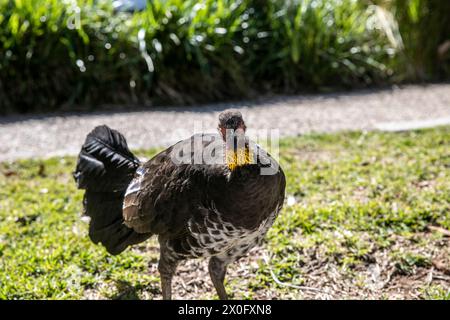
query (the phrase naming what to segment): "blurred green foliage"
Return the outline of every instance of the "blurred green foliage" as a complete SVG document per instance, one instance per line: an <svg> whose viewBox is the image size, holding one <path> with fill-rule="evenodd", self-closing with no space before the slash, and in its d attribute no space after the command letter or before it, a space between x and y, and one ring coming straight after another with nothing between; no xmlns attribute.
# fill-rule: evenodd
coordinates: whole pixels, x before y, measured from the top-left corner
<svg viewBox="0 0 450 320"><path fill-rule="evenodd" d="M399 55L398 68L398 76L401 81L405 79L415 81L446 80L450 79L450 1L434 0L377 0L376 3L393 13L399 27L404 47L404 51Z"/></svg>
<svg viewBox="0 0 450 320"><path fill-rule="evenodd" d="M0 113L63 110L73 110L79 105L96 106L107 103L121 103L145 105L165 103L196 103L250 96L261 93L290 93L306 90L358 87L395 81L434 79L446 69L436 63L435 51L438 42L445 39L445 20L430 14L431 10L442 16L450 15L443 1L402 1L409 9L407 14L401 10L400 1L377 4L352 0L225 0L213 1L151 0L146 11L135 13L115 13L108 0L0 0ZM427 2L435 4L427 12L421 9ZM434 34L440 33L439 38L427 39L428 30ZM410 71L411 60L418 63L417 70Z"/></svg>

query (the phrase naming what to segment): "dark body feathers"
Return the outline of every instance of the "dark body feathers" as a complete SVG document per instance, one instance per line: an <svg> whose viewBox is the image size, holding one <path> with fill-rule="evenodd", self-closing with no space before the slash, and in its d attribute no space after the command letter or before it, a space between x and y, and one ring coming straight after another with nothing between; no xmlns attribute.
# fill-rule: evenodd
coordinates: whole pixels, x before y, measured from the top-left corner
<svg viewBox="0 0 450 320"><path fill-rule="evenodd" d="M265 161L238 167L232 171L223 163L215 164L193 164L195 156L193 151L189 157L191 164L177 164L172 161L173 153L185 149L182 145L194 145L195 136L180 142L160 153L141 167L140 172L133 181L135 185L127 191L124 202L124 217L126 225L139 232L147 232L159 235L160 241L167 245L173 255L179 258L186 258L218 254L233 248L233 235L239 233L242 238L256 230L273 215L273 219L281 208L284 198L285 180L283 172L268 154ZM202 147L205 151L210 144L222 139L219 135L202 135ZM260 175L261 166L275 165L278 173L270 175ZM219 154L218 159L224 158Z"/></svg>

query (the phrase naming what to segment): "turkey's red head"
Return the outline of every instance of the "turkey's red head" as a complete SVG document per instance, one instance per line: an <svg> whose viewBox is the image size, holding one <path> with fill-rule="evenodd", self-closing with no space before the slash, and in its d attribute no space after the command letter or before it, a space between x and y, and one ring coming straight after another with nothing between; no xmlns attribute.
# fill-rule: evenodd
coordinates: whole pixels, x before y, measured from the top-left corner
<svg viewBox="0 0 450 320"><path fill-rule="evenodd" d="M233 109L229 109L220 113L219 118L219 130L221 134L224 141L227 141L227 134L238 135L244 135L246 130L246 126L240 111Z"/></svg>
<svg viewBox="0 0 450 320"><path fill-rule="evenodd" d="M241 113L237 110L230 109L222 112L219 116L219 130L223 140L225 143L225 159L228 166L232 171L238 167L252 163L252 157L247 140L245 136L246 126Z"/></svg>

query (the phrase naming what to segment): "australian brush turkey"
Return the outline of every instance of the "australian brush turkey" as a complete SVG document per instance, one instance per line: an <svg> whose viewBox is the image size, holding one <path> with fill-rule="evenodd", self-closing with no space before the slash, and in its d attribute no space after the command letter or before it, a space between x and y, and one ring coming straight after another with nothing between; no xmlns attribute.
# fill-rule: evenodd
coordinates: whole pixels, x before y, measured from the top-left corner
<svg viewBox="0 0 450 320"><path fill-rule="evenodd" d="M94 243L100 243L112 254L119 254L129 246L142 242L154 235L158 236L160 247L160 256L158 268L160 273L163 299L171 299L171 281L178 263L184 259L209 257L209 272L220 299L226 299L227 295L223 283L227 266L249 252L249 250L261 241L273 223L283 204L285 187L285 177L281 168L273 158L245 135L246 127L240 111L226 110L219 115L219 134L197 134L164 150L145 163L141 163L129 150L125 139L120 133L105 126L99 126L89 133L79 155L74 176L79 188L85 190L83 203L85 214L90 217L89 236Z"/></svg>

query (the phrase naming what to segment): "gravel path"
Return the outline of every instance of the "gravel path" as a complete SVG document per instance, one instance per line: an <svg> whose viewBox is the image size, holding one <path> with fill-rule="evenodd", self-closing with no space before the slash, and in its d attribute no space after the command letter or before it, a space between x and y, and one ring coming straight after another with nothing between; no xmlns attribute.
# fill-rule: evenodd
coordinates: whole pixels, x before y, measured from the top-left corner
<svg viewBox="0 0 450 320"><path fill-rule="evenodd" d="M248 126L254 130L279 128L281 136L291 136L311 132L329 132L343 130L404 130L450 124L450 84L414 86L381 90L333 94L269 98L261 101L211 105L194 107L159 108L143 111L127 112L30 116L0 117L0 162L19 158L46 157L57 155L77 154L86 135L95 126L105 124L120 131L126 136L131 148L146 148L158 146L166 146L199 131L216 131L218 113L225 108L233 107L241 109Z"/></svg>

